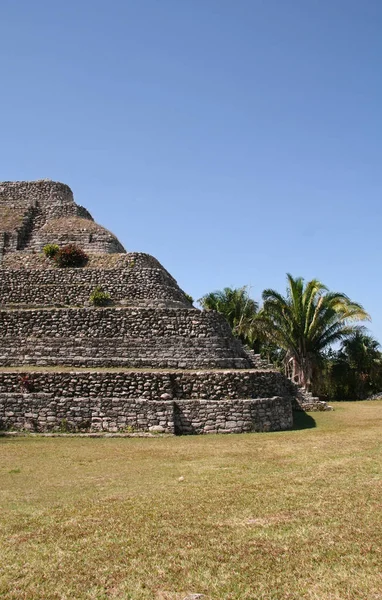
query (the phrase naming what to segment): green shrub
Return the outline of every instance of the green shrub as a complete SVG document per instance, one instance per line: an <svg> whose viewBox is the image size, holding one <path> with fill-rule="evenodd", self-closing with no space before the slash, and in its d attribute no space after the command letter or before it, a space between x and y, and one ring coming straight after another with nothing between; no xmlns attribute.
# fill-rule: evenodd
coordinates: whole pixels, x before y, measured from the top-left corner
<svg viewBox="0 0 382 600"><path fill-rule="evenodd" d="M61 433L67 433L71 432L72 428L67 419L65 417L63 420L62 418L59 424L58 431Z"/></svg>
<svg viewBox="0 0 382 600"><path fill-rule="evenodd" d="M93 291L90 296L89 299L91 303L95 306L105 306L111 303L111 297L109 293L103 291L101 287L97 286Z"/></svg>
<svg viewBox="0 0 382 600"><path fill-rule="evenodd" d="M189 303L193 305L194 301L193 297L190 294L186 293L184 294L186 298L189 302Z"/></svg>
<svg viewBox="0 0 382 600"><path fill-rule="evenodd" d="M60 248L57 244L48 244L44 246L43 251L43 252L47 258L51 259L55 257L58 252L59 252Z"/></svg>
<svg viewBox="0 0 382 600"><path fill-rule="evenodd" d="M54 260L57 266L63 268L78 267L82 267L88 262L89 258L87 254L80 248L74 244L70 244L60 248L58 252L54 256Z"/></svg>

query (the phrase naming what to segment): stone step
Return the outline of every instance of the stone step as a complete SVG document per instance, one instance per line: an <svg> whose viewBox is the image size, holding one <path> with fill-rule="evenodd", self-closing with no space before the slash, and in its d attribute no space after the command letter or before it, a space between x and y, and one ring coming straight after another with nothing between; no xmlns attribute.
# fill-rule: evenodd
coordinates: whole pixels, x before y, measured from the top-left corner
<svg viewBox="0 0 382 600"><path fill-rule="evenodd" d="M21 287L20 284L38 288L41 287L59 285L65 286L72 285L82 285L86 284L107 286L108 285L142 283L158 283L168 285L176 286L176 282L169 274L166 270L155 265L151 265L136 267L131 267L127 266L118 269L112 268L107 270L94 268L69 268L61 269L50 265L52 263L44 261L45 269L16 269L4 268L2 271L2 286L7 287Z"/></svg>
<svg viewBox="0 0 382 600"><path fill-rule="evenodd" d="M152 256L142 253L133 253L103 256L90 254L89 268L73 269L60 269L53 267L41 253L33 254L24 250L15 252L17 245L5 257L1 270L0 285L0 302L3 306L16 305L83 305L88 303L90 294L96 286L101 286L115 302L144 300L175 301L189 307L189 302L175 280L161 264Z"/></svg>
<svg viewBox="0 0 382 600"><path fill-rule="evenodd" d="M89 299L97 284L78 283L69 285L49 284L42 286L24 285L21 280L18 284L8 285L3 282L0 286L0 297L1 301L0 308L5 308L9 306L82 306L91 304ZM118 303L125 302L150 300L159 303L163 301L175 301L184 306L190 306L184 294L173 286L153 281L148 283L111 284L101 285L103 291L109 294L112 302Z"/></svg>
<svg viewBox="0 0 382 600"><path fill-rule="evenodd" d="M280 397L256 399L239 399L232 401L214 401L202 399L168 401L145 400L123 397L106 398L102 396L67 398L54 398L41 393L4 395L0 393L0 429L26 430L33 432L63 432L104 431L114 433L121 432L150 431L154 433L191 434L218 433L238 433L256 431L274 431L288 429L292 426L293 418L290 401Z"/></svg>
<svg viewBox="0 0 382 600"><path fill-rule="evenodd" d="M148 335L170 337L177 335L193 338L198 337L222 336L232 339L232 335L228 324L222 315L212 311L202 312L190 307L186 307L174 309L162 307L115 307L99 309L89 308L73 308L66 307L46 309L24 309L16 308L12 310L0 309L0 328L3 336L33 336L40 337L58 333L63 337L72 337L81 336L86 332L87 337L119 337L125 335L144 337Z"/></svg>
<svg viewBox="0 0 382 600"><path fill-rule="evenodd" d="M207 368L248 368L251 363L242 352L241 347L232 345L232 339L218 336L210 336L189 338L175 334L165 337L152 336L140 337L127 336L119 337L62 337L54 333L54 329L49 336L5 336L0 339L0 366L23 364L89 366L93 365L114 366L154 366L186 368Z"/></svg>
<svg viewBox="0 0 382 600"><path fill-rule="evenodd" d="M52 394L56 397L86 397L99 396L107 398L118 397L142 398L152 400L178 398L220 400L233 400L243 398L258 398L275 396L290 397L285 387L285 380L280 372L274 371L267 372L251 370L205 370L194 371L160 371L140 370L118 371L33 371L0 371L0 394L18 393L22 391Z"/></svg>
<svg viewBox="0 0 382 600"><path fill-rule="evenodd" d="M144 346L148 346L153 349L162 349L166 350L178 347L191 351L195 350L199 351L213 349L225 351L228 349L231 351L231 340L217 336L205 337L197 337L188 339L183 336L175 335L161 338L148 335L140 337L131 336L115 337L82 336L76 337L62 337L53 333L51 336L43 336L39 337L29 336L4 336L0 338L0 348L6 348L7 350L24 352L25 348L49 347L49 352L51 349L76 348L96 348L107 351L119 351L120 349L131 350L138 350Z"/></svg>
<svg viewBox="0 0 382 600"><path fill-rule="evenodd" d="M36 202L36 205L31 207L31 213L27 225L24 230L22 236L20 236L19 247L20 250L24 250L32 246L33 246L33 242L34 232L39 229L45 224L46 220L46 216L45 214L38 205Z"/></svg>
<svg viewBox="0 0 382 600"><path fill-rule="evenodd" d="M107 357L94 357L74 356L63 357L42 355L38 357L34 356L14 357L5 357L0 358L0 365L4 367L29 365L30 366L56 366L93 367L108 368L113 367L140 368L206 369L248 369L248 363L245 359L237 358L214 358L202 359L180 357L182 358L167 358L163 357L153 358L150 354L147 358L121 357L117 358Z"/></svg>
<svg viewBox="0 0 382 600"><path fill-rule="evenodd" d="M0 366L20 364L93 366L134 366L188 368L248 368L251 364L240 343L232 336L228 325L222 316L212 312L203 313L194 309L153 309L133 308L83 309L22 310L0 311L0 328L2 335L0 342Z"/></svg>

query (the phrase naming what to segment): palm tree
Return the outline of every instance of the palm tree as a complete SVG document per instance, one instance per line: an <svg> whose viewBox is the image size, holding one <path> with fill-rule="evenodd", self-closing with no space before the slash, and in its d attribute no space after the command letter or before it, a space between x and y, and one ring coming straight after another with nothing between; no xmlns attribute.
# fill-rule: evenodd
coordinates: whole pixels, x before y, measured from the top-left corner
<svg viewBox="0 0 382 600"><path fill-rule="evenodd" d="M379 387L379 383L381 379L381 354L379 350L380 344L371 336L362 331L358 331L343 342L337 358L337 364L344 365L350 375L349 379L353 380L354 396L363 398L369 393Z"/></svg>
<svg viewBox="0 0 382 600"><path fill-rule="evenodd" d="M348 399L365 398L368 394L382 390L382 355L379 350L380 344L361 327L355 333L343 341L339 350L335 352L331 350L326 353L324 375L320 380L321 392L333 398Z"/></svg>
<svg viewBox="0 0 382 600"><path fill-rule="evenodd" d="M356 370L360 373L365 373L369 372L378 364L381 359L381 354L379 350L380 346L379 342L376 339L360 330L358 330L351 336L343 341L339 355L341 359L346 360L350 367Z"/></svg>
<svg viewBox="0 0 382 600"><path fill-rule="evenodd" d="M300 277L294 278L287 273L287 293L285 297L274 290L268 289L263 292L264 305L258 316L258 327L261 331L264 339L275 344L286 351L284 360L287 374L296 382L310 389L314 372L317 367L323 351L334 343L346 339L357 331L356 321L371 319L361 305L350 300L345 294L334 292L329 292L327 287L315 278L304 285L304 279Z"/></svg>
<svg viewBox="0 0 382 600"><path fill-rule="evenodd" d="M252 344L256 336L255 327L255 320L258 309L258 305L249 295L247 285L240 288L231 288L227 287L222 290L211 292L198 300L204 310L214 310L222 314L228 322L234 335L238 337L245 343Z"/></svg>

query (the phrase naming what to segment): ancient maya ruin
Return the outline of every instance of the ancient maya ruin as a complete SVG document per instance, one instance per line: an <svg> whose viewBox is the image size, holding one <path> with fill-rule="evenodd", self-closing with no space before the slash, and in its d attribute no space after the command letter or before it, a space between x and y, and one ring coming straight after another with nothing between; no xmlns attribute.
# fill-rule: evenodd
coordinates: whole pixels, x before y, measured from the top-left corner
<svg viewBox="0 0 382 600"><path fill-rule="evenodd" d="M152 431L178 434L283 430L292 427L293 386L282 374L263 365L257 357L250 356L233 336L223 317L215 312L203 312L193 307L174 279L154 257L143 253L127 252L113 234L95 223L88 211L75 203L69 186L48 180L29 182L0 182L0 429L38 431ZM62 246L74 242L88 254L89 262L81 268L58 268L43 254L43 247L50 242ZM97 286L109 293L112 301L110 306L99 308L90 305L89 297Z"/></svg>

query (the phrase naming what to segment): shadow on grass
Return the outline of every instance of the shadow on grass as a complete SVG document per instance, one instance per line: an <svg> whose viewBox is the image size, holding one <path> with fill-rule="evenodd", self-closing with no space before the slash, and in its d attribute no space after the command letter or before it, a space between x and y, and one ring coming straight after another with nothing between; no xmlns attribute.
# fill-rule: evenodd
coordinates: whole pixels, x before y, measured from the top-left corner
<svg viewBox="0 0 382 600"><path fill-rule="evenodd" d="M311 428L316 428L316 423L315 419L306 413L302 411L293 411L293 425L292 430L299 430Z"/></svg>

